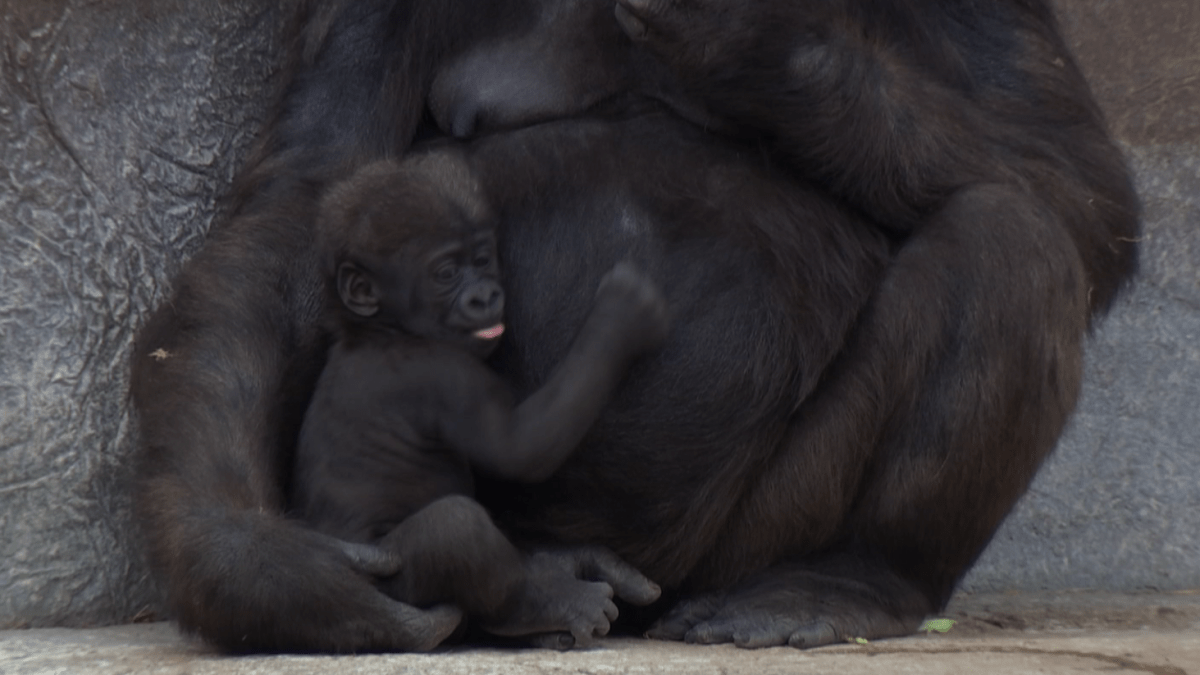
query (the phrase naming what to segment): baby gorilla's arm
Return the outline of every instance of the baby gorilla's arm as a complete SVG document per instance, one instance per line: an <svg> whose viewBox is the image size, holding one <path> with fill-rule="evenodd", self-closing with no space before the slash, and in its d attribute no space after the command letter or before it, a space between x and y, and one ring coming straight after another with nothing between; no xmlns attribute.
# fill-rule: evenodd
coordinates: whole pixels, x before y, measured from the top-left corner
<svg viewBox="0 0 1200 675"><path fill-rule="evenodd" d="M502 386L490 386L473 393L449 392L458 401L472 400L471 410L450 410L440 426L447 443L466 458L474 467L506 479L535 482L548 478L571 454L625 375L633 359L662 345L669 331L668 306L657 285L628 263L619 263L602 279L592 310L570 348L545 385L514 409Z"/></svg>

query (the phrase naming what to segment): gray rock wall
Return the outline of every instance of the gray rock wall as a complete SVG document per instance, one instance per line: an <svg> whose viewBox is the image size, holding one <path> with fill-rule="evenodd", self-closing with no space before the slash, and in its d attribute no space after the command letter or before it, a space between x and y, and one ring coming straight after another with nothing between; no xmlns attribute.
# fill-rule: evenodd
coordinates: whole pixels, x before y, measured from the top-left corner
<svg viewBox="0 0 1200 675"><path fill-rule="evenodd" d="M31 625L88 625L127 620L157 597L131 538L126 482L134 429L125 404L130 343L139 321L167 294L167 284L187 256L196 251L219 208L218 200L264 120L278 45L279 8L268 2L196 2L49 0L0 0L0 305L0 627Z"/></svg>
<svg viewBox="0 0 1200 675"><path fill-rule="evenodd" d="M1200 4L1194 0L1062 0L1059 5L1062 24L1116 135L1125 146L1143 202L1145 227L1139 278L1090 341L1082 400L1068 431L1026 495L963 584L966 590L1033 589L1043 588L1172 589L1200 587Z"/></svg>
<svg viewBox="0 0 1200 675"><path fill-rule="evenodd" d="M166 285L220 212L220 197L265 118L271 74L277 66L283 0L0 0L0 562L0 627L31 625L90 625L128 620L157 599L130 533L126 482L133 437L125 400L130 339L141 318L166 295ZM1084 398L1071 429L1026 498L966 582L969 589L1200 587L1200 451L1200 232L1200 6L1192 0L1063 0L1064 25L1134 165L1147 209L1142 278L1092 340Z"/></svg>

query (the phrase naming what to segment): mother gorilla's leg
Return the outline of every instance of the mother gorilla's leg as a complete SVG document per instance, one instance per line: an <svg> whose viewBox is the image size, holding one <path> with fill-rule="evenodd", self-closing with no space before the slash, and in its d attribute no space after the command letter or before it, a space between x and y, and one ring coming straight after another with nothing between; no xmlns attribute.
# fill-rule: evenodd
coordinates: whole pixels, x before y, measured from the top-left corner
<svg viewBox="0 0 1200 675"><path fill-rule="evenodd" d="M912 633L925 615L937 611L1003 519L1057 439L1077 396L1086 301L1083 266L1058 222L1010 189L986 186L955 199L926 224L920 238L901 249L839 360L815 395L798 412L788 440L747 491L693 581L699 588L721 588L719 570L760 568L765 560L778 563L726 589L681 603L651 631L652 636L708 643L732 641L744 646L816 646L855 637L878 638ZM957 230L969 224L977 235L963 239Z"/></svg>
<svg viewBox="0 0 1200 675"><path fill-rule="evenodd" d="M1136 265L1137 202L1126 170L1045 3L997 2L980 9L903 2L878 2L760 3L621 0L621 19L633 38L647 44L713 112L774 139L780 157L895 233L901 247L838 362L794 420L790 439L746 494L693 583L721 589L724 569L754 570L764 561L778 561L732 589L683 603L657 626L653 634L699 641L810 646L850 637L878 637L911 632L924 614L941 607L1055 444L1078 395L1082 339L1093 316L1105 310Z"/></svg>

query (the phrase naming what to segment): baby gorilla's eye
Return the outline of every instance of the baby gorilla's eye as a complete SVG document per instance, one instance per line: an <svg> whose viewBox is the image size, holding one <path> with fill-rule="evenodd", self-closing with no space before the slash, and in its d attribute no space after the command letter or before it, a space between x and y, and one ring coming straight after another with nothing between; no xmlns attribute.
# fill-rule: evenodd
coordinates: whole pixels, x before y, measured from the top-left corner
<svg viewBox="0 0 1200 675"><path fill-rule="evenodd" d="M477 255L474 261L474 266L481 268L486 267L490 264L491 260L490 256L485 254Z"/></svg>
<svg viewBox="0 0 1200 675"><path fill-rule="evenodd" d="M457 268L451 264L446 264L437 268L434 273L434 278L440 282L452 282L457 276Z"/></svg>

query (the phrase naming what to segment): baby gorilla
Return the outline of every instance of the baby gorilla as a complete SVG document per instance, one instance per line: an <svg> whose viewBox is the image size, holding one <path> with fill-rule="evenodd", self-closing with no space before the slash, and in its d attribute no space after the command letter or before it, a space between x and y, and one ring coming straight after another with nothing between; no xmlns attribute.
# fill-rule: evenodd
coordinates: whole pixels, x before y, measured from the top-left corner
<svg viewBox="0 0 1200 675"><path fill-rule="evenodd" d="M388 595L417 607L450 601L480 620L485 630L507 636L569 631L578 645L606 632L617 612L609 585L579 580L572 571L541 556L523 557L473 498L472 468L516 481L535 482L549 477L574 450L637 356L661 346L668 333L667 304L655 284L628 264L618 264L601 282L592 309L573 344L543 386L517 407L506 386L484 363L504 330L493 218L463 158L451 148L397 162L371 163L329 191L318 217L318 233L326 267L330 325L336 338L303 423L296 460L291 506L316 529L345 541L375 544L399 556L401 572L381 582Z"/></svg>

